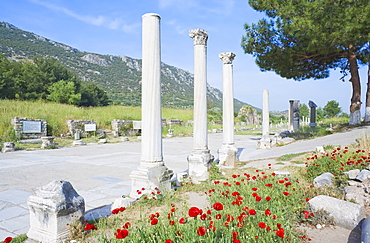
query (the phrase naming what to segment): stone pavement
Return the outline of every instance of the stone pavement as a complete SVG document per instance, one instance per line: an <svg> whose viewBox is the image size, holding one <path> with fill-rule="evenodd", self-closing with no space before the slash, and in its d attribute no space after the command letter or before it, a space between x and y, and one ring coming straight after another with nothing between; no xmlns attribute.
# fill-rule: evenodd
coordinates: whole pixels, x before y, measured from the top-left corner
<svg viewBox="0 0 370 243"><path fill-rule="evenodd" d="M129 194L131 183L129 176L132 170L138 167L140 160L140 142L123 142L112 144L90 144L80 147L69 147L53 150L19 151L0 154L0 241L8 236L13 237L27 232L29 228L29 217L27 199L36 189L47 184L53 180L59 179L69 181L80 195L84 197L86 205L86 211L102 207L101 213L110 211L109 205L118 197ZM276 157L286 154L308 151L312 151L319 145L348 145L367 132L370 132L370 127L366 126L316 139L295 142L291 144L266 150L256 150L256 143L261 136L239 135L235 136L235 145L239 151L238 155L240 161L249 161ZM167 167L177 173L187 171L187 156L191 155L192 145L192 137L175 137L163 140L163 147L164 161ZM217 158L217 150L222 146L222 133L212 134L208 136L211 153Z"/></svg>

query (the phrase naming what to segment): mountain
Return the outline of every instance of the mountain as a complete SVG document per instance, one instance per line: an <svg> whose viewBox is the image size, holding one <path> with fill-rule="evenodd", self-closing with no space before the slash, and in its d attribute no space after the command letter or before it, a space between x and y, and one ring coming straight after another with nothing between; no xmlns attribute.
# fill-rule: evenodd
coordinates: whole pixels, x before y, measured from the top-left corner
<svg viewBox="0 0 370 243"><path fill-rule="evenodd" d="M31 59L38 55L44 57L53 57L57 59L64 65L79 75L83 80L94 82L106 90L110 98L114 104L121 104L127 106L138 106L141 102L141 60L124 56L102 55L80 51L74 48L48 39L33 33L22 30L9 23L0 21L0 52L10 59L15 60ZM193 105L193 74L187 71L162 63L161 64L162 96L162 103L164 107L185 108L191 108ZM219 90L208 85L207 90L208 103L210 108L222 109L222 92ZM238 111L245 103L235 99L235 111Z"/></svg>

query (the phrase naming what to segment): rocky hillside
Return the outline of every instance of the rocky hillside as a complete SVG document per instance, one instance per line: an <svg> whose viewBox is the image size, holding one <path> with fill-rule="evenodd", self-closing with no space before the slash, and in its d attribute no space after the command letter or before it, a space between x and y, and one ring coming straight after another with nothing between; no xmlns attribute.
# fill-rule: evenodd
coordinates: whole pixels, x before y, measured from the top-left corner
<svg viewBox="0 0 370 243"><path fill-rule="evenodd" d="M140 105L141 99L141 60L124 56L102 55L91 53L83 52L71 47L48 39L33 33L21 30L13 25L5 22L0 22L0 52L9 58L15 60L30 59L37 55L57 58L61 63L75 72L84 80L95 82L107 91L114 104L131 105L136 106ZM193 104L193 74L178 68L162 63L162 102L165 107L187 108L191 108ZM222 95L221 91L208 85L208 98L210 107L222 108ZM245 104L235 99L235 111L238 111Z"/></svg>

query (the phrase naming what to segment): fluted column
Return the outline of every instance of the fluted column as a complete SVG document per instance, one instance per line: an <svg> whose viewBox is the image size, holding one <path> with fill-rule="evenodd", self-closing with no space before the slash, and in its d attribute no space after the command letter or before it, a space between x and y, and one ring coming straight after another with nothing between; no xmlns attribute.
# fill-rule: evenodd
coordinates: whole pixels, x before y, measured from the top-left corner
<svg viewBox="0 0 370 243"><path fill-rule="evenodd" d="M206 31L201 29L194 29L189 31L189 35L194 41L194 109L193 142L193 153L188 157L189 167L189 176L195 182L206 180L208 177L208 168L214 157L210 153L208 147L207 108L207 45L208 35Z"/></svg>
<svg viewBox="0 0 370 243"><path fill-rule="evenodd" d="M160 70L161 58L160 35L160 15L153 13L149 13L142 16L142 128L141 151L141 161L138 170L132 172L130 176L132 180L132 189L129 197L140 197L142 194L149 193L157 188L161 190L170 190L170 184L169 180L172 174L165 166L163 161L162 146L161 103L161 85ZM141 192L139 195L137 192L138 188ZM144 192L140 189L145 188Z"/></svg>
<svg viewBox="0 0 370 243"><path fill-rule="evenodd" d="M224 53L220 53L218 57L222 60L223 68L223 142L222 147L218 150L219 158L220 165L222 165L234 167L236 160L236 156L237 150L234 145L234 102L233 79L233 67L232 62L235 58L235 54L231 52L226 52Z"/></svg>

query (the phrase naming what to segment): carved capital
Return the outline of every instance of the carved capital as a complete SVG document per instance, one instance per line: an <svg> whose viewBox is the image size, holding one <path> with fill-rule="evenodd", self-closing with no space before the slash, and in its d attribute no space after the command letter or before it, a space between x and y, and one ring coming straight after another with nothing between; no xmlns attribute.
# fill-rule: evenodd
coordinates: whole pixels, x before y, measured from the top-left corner
<svg viewBox="0 0 370 243"><path fill-rule="evenodd" d="M232 62L234 59L236 55L234 53L230 52L225 52L223 53L219 53L219 57L222 61L223 64L232 64Z"/></svg>
<svg viewBox="0 0 370 243"><path fill-rule="evenodd" d="M194 45L207 45L207 43L208 35L206 31L202 29L193 29L189 31L189 35L194 41Z"/></svg>

